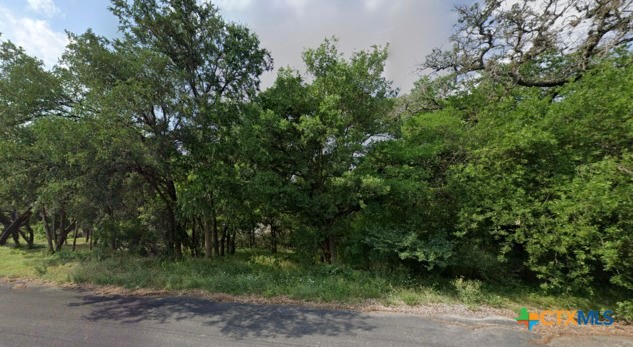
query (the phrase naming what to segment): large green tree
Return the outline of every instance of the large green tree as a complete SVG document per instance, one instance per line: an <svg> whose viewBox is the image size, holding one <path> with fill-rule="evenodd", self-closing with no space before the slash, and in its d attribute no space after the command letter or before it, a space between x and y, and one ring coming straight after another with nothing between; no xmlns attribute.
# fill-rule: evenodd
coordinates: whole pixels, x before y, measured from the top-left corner
<svg viewBox="0 0 633 347"><path fill-rule="evenodd" d="M362 203L362 195L371 193L372 182L356 175L355 170L375 143L387 136L386 116L390 109L395 91L383 75L387 52L386 48L375 47L370 50L357 52L349 59L344 59L337 49L335 39L329 39L317 48L305 50L303 57L310 77L306 82L297 72L287 69L281 71L273 87L263 93L259 99L262 110L252 128L256 151L254 158L258 171L257 180L264 212L271 220L272 228L276 228L281 213L294 215L299 223L295 241L314 249L320 249L324 261L333 261L336 257L336 239L343 237L344 231L340 222L347 216L359 210Z"/></svg>
<svg viewBox="0 0 633 347"><path fill-rule="evenodd" d="M224 21L210 2L199 3L194 0L150 1L128 1L114 0L112 10L119 18L127 40L136 47L149 50L166 60L165 71L170 78L171 98L158 100L152 107L167 120L165 125L173 137L169 145L174 151L175 157L165 158L167 162L186 165L180 173L185 174L190 172L196 177L206 179L196 191L197 197L189 192L188 197L194 198L199 202L206 201L206 207L199 217L205 219L212 219L215 249L217 254L217 209L222 182L211 178L223 177L224 165L230 165L234 162L229 154L231 140L227 138L240 115L239 104L253 97L259 89L259 76L271 67L272 61L268 52L259 47L259 39L244 26ZM167 190L160 195L165 197L176 229L175 234L182 235L183 222L177 220L176 207L178 199L173 177L169 173L162 180ZM185 152L188 158L180 158ZM210 242L208 234L205 241ZM204 232L209 233L208 226Z"/></svg>

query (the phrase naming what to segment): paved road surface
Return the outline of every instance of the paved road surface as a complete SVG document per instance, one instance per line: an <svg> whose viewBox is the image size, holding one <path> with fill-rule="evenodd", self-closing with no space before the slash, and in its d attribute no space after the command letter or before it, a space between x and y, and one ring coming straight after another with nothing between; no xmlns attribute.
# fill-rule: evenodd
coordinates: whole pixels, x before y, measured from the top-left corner
<svg viewBox="0 0 633 347"><path fill-rule="evenodd" d="M530 346L538 336L521 329L514 321L500 318L481 320L469 320L444 317L426 317L378 313L374 314L284 306L276 306L213 302L206 300L179 297L153 298L114 296L100 296L90 292L37 286L22 287L11 283L0 282L0 346L274 346L501 346Z"/></svg>

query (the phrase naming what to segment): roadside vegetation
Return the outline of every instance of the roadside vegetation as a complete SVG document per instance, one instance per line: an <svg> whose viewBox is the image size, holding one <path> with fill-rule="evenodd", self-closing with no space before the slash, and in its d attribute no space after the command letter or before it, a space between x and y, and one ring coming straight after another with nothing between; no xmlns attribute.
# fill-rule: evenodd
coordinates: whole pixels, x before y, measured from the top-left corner
<svg viewBox="0 0 633 347"><path fill-rule="evenodd" d="M374 46L347 56L340 52L336 37L303 51L303 69L281 68L272 87L260 89L260 76L274 67L271 55L248 27L224 20L212 3L193 0L112 0L111 11L119 20L122 33L118 38L101 37L93 32L69 33L69 43L59 64L51 69L9 41L0 42L0 244L26 248L0 248L0 275L138 288L199 289L237 295L283 296L299 300L357 302L372 298L386 304L460 303L504 307L530 306L611 309L621 318L633 317L633 0L484 1L457 8L458 22L447 51L435 50L420 68L425 74L408 93L401 95L384 75L389 46ZM79 237L79 251L67 249Z"/></svg>
<svg viewBox="0 0 633 347"><path fill-rule="evenodd" d="M170 292L176 294L193 290L201 290L210 294L224 294L240 296L258 297L273 302L280 298L319 304L348 304L362 307L367 305L403 308L421 305L465 305L468 309L477 310L482 306L518 311L520 307L543 308L612 308L624 293L607 288L599 290L590 298L582 295L554 295L534 286L504 281L488 282L460 278L452 280L437 276L427 277L413 277L406 269L358 270L348 266L306 262L292 252L280 252L273 254L264 250L250 249L239 250L234 256L211 260L187 258L180 261L136 256L125 252L113 252L107 249L92 252L87 250L88 245L79 241L78 250L74 252L69 248L50 255L42 245L33 249L0 247L0 256L4 264L0 271L0 279L32 279L64 284L115 286L130 290L144 289Z"/></svg>

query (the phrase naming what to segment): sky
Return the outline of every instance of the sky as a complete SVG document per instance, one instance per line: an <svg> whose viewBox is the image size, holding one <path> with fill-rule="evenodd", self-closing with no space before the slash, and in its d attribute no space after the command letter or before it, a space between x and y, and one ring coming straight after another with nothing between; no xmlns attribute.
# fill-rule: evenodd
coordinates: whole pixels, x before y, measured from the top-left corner
<svg viewBox="0 0 633 347"><path fill-rule="evenodd" d="M301 52L307 48L316 47L327 37L338 36L340 50L348 56L355 51L389 43L389 58L386 69L386 76L403 92L408 92L419 77L418 67L434 47L446 47L453 25L457 19L453 9L456 3L468 3L474 0L234 0L200 0L214 2L225 19L245 25L258 34L263 47L267 48L273 56L275 68L288 66L302 70ZM4 40L8 39L25 48L28 53L42 59L48 67L54 66L67 43L66 31L81 33L91 28L99 35L114 37L118 35L118 21L108 10L109 0L0 0L0 32ZM262 76L263 88L270 86L276 76L275 71Z"/></svg>

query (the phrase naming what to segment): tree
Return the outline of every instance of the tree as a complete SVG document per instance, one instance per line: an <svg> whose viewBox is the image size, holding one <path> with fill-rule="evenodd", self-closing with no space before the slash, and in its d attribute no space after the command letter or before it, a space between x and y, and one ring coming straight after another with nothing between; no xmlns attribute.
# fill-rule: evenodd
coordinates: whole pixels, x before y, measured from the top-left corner
<svg viewBox="0 0 633 347"><path fill-rule="evenodd" d="M448 70L463 78L478 72L484 72L496 79L507 80L522 86L555 87L580 77L598 61L620 47L627 47L633 40L633 1L629 0L523 0L516 2L501 0L487 0L469 6L463 5L456 8L459 17L455 33L451 36L452 48L445 51L436 48L427 58L422 67L438 71Z"/></svg>
<svg viewBox="0 0 633 347"><path fill-rule="evenodd" d="M229 103L238 103L255 95L259 85L259 74L271 68L271 61L268 51L259 48L259 39L245 27L232 23L227 23L220 17L216 8L208 2L198 4L195 0L149 1L138 1L130 2L115 0L111 10L119 17L121 25L129 41L166 59L166 68L172 76L173 95L170 102L158 111L165 117L174 117L169 123L171 133L174 137L171 147L183 147L175 150L174 155L182 157L183 149L191 157L187 160L176 160L182 163L196 163L188 168L182 168L182 173L192 170L195 175L207 177L216 175L217 162L223 160L221 146L235 121L237 109L225 106ZM177 220L174 207L177 201L176 185L173 178L167 178L168 193L162 195L168 197L173 222L177 229L182 229L182 223ZM211 214L215 215L217 187L205 187L199 193L210 198Z"/></svg>
<svg viewBox="0 0 633 347"><path fill-rule="evenodd" d="M454 221L458 211L454 197L447 184L450 168L465 161L466 154L463 146L466 123L460 119L460 111L448 108L440 112L416 114L403 121L398 136L379 144L368 153L366 160L358 169L383 192L365 199L362 211L352 223L355 232L350 238L355 247L350 247L349 259L365 266L372 263L407 264L414 269L441 271L455 264L454 259L459 250L454 232Z"/></svg>
<svg viewBox="0 0 633 347"><path fill-rule="evenodd" d="M189 165L211 151L201 149L208 144L213 145L223 134L222 127L230 125L230 114L223 114L223 104L229 101L237 102L257 91L259 73L270 67L270 59L266 51L258 48L259 40L244 27L224 22L213 5L174 0L161 2L153 1L113 1L112 10L119 18L125 37L119 40L110 40L95 35L90 31L82 35L71 35L71 44L63 60L68 67L65 71L73 90L78 91L80 100L73 105L76 113L94 118L101 132L94 138L110 142L101 153L114 163L113 172L136 175L145 181L142 190L149 188L152 192L144 205L144 212L139 217L164 238L168 251L180 257L182 246L188 243L185 227L187 222L181 215L178 205L178 185L185 180L189 171L200 167ZM117 215L116 210L109 206L106 215Z"/></svg>
<svg viewBox="0 0 633 347"><path fill-rule="evenodd" d="M6 226L0 237L0 245L4 244L9 236L12 236L17 245L20 234L31 247L33 243L33 233L29 224L37 198L37 191L42 185L40 165L45 159L38 153L34 153L28 147L34 138L30 126L34 122L46 117L63 117L67 115L66 110L70 102L62 83L63 79L58 70L46 71L42 62L26 54L23 49L3 40L0 44L0 163L0 205L11 213L2 216L2 223ZM30 235L26 236L20 228L25 228Z"/></svg>
<svg viewBox="0 0 633 347"><path fill-rule="evenodd" d="M472 245L471 253L479 259L502 260L487 271L503 269L528 279L535 275L548 289L590 291L591 283L608 281L630 289L630 278L621 274L630 272L628 258L631 253L629 216L631 212L629 192L631 188L630 174L631 120L630 93L624 92L631 88L630 53L623 52L603 61L586 73L582 79L565 85L554 102L544 97L538 88L517 88L500 103L492 104L480 111L467 143L469 160L452 168L449 178L449 187L459 202L456 230L465 245ZM478 261L474 272L485 272L485 261Z"/></svg>
<svg viewBox="0 0 633 347"><path fill-rule="evenodd" d="M303 243L308 247L319 246L324 261L333 262L336 257L335 241L342 233L337 224L345 217L359 210L363 194L362 189L368 184L362 178L354 175L355 169L363 160L370 148L385 134L387 114L391 106L391 99L395 94L390 83L382 75L387 54L386 48L374 47L370 50L355 53L350 60L345 60L337 50L335 38L326 41L316 49L309 49L304 52L304 61L314 81L307 83L293 70L282 70L272 88L262 93L259 100L262 109L256 124L252 125L255 149L254 160L259 173L256 179L262 199L262 212L269 217L271 227L278 230L282 214L293 214L301 226L294 241Z"/></svg>

